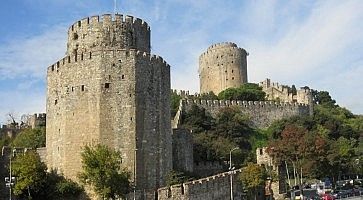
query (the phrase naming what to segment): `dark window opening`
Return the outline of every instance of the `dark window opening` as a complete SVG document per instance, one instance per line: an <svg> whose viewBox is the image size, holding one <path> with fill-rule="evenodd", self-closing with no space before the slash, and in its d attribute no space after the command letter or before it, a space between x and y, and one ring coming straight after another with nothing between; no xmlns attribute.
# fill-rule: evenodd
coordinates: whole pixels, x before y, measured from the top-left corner
<svg viewBox="0 0 363 200"><path fill-rule="evenodd" d="M81 21L78 21L78 26L81 27Z"/></svg>
<svg viewBox="0 0 363 200"><path fill-rule="evenodd" d="M231 63L234 63L234 61L231 61Z"/></svg>
<svg viewBox="0 0 363 200"><path fill-rule="evenodd" d="M133 120L131 116L130 120L132 121Z"/></svg>
<svg viewBox="0 0 363 200"><path fill-rule="evenodd" d="M110 88L110 83L105 83L105 88Z"/></svg>
<svg viewBox="0 0 363 200"><path fill-rule="evenodd" d="M73 34L73 39L76 40L78 39L78 34L76 33Z"/></svg>
<svg viewBox="0 0 363 200"><path fill-rule="evenodd" d="M234 71L235 70L232 70L232 74Z"/></svg>
<svg viewBox="0 0 363 200"><path fill-rule="evenodd" d="M263 153L263 149L261 147L260 151L260 155L264 154Z"/></svg>
<svg viewBox="0 0 363 200"><path fill-rule="evenodd" d="M115 63L113 63L112 66L115 67Z"/></svg>
<svg viewBox="0 0 363 200"><path fill-rule="evenodd" d="M84 91L85 90L85 86L83 84L81 87L81 91Z"/></svg>
<svg viewBox="0 0 363 200"><path fill-rule="evenodd" d="M129 98L130 97L133 95L129 94Z"/></svg>
<svg viewBox="0 0 363 200"><path fill-rule="evenodd" d="M108 76L109 80L111 79L111 75Z"/></svg>
<svg viewBox="0 0 363 200"><path fill-rule="evenodd" d="M71 89L72 93L74 91L74 87L72 87Z"/></svg>
<svg viewBox="0 0 363 200"><path fill-rule="evenodd" d="M232 77L232 80L234 80L234 77Z"/></svg>
<svg viewBox="0 0 363 200"><path fill-rule="evenodd" d="M58 102L56 101L58 100L55 100L55 104L56 106Z"/></svg>
<svg viewBox="0 0 363 200"><path fill-rule="evenodd" d="M93 58L92 57L92 52L90 52L89 55L89 59Z"/></svg>
<svg viewBox="0 0 363 200"><path fill-rule="evenodd" d="M125 75L123 75L122 74L121 79L124 79L125 77Z"/></svg>

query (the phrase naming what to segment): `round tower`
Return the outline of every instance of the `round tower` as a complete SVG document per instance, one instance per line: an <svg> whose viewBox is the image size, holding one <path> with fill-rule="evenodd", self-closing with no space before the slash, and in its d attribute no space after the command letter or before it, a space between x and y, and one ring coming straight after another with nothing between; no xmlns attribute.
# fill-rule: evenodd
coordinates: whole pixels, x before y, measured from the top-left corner
<svg viewBox="0 0 363 200"><path fill-rule="evenodd" d="M150 52L150 28L147 23L140 19L132 16L125 16L118 14L114 15L114 19L111 14L106 14L101 17L97 16L88 17L78 21L69 27L68 32L67 54L78 54L95 50L105 50L114 48L125 49L137 49L144 52Z"/></svg>
<svg viewBox="0 0 363 200"><path fill-rule="evenodd" d="M235 43L228 42L222 43L215 44L211 46L200 56L199 61L200 93L207 93L211 91L217 95L225 89L232 87L237 87L242 84L247 82L247 57L248 53L242 48L237 47Z"/></svg>

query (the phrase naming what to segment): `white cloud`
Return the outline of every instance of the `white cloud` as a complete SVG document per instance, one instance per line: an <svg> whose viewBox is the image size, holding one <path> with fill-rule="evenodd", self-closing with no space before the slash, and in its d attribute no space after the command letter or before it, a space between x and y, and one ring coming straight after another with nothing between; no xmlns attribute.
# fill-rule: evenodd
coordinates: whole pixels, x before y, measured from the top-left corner
<svg viewBox="0 0 363 200"><path fill-rule="evenodd" d="M27 76L39 79L45 79L46 67L48 66L64 55L65 51L67 32L66 34L67 28L62 25L51 27L42 34L27 38L18 38L0 46L0 67L0 75L1 79L12 78L20 76Z"/></svg>

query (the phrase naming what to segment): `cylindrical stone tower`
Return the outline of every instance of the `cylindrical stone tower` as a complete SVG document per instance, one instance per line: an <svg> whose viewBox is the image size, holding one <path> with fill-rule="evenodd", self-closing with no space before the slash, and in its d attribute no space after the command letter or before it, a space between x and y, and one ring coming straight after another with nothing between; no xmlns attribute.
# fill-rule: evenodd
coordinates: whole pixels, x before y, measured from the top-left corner
<svg viewBox="0 0 363 200"><path fill-rule="evenodd" d="M212 91L217 95L223 90L232 87L237 87L242 84L247 82L247 57L248 53L243 48L239 48L236 44L229 42L225 43L221 43L215 44L209 47L206 52L201 55L199 59L199 67L200 89L200 93L207 93Z"/></svg>

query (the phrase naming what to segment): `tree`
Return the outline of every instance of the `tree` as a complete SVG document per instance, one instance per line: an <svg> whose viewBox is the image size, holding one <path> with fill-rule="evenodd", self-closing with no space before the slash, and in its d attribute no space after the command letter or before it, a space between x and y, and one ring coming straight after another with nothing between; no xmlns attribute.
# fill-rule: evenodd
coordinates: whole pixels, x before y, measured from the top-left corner
<svg viewBox="0 0 363 200"><path fill-rule="evenodd" d="M130 181L129 183L130 174L124 170L121 170L121 155L119 151L115 151L104 145L100 144L94 147L85 146L81 154L82 160L82 167L83 171L79 175L80 181L83 183L92 187L96 193L104 199L115 199L120 197L124 198L129 191L130 187Z"/></svg>
<svg viewBox="0 0 363 200"><path fill-rule="evenodd" d="M166 185L170 186L173 185L180 184L189 181L193 180L192 176L184 172L180 171L173 171L175 170L171 171L166 175Z"/></svg>
<svg viewBox="0 0 363 200"><path fill-rule="evenodd" d="M200 94L199 98L198 96L198 99L205 100L218 100L218 96L213 93L215 92L211 91L207 93L204 93Z"/></svg>
<svg viewBox="0 0 363 200"><path fill-rule="evenodd" d="M241 87L235 88L229 88L220 92L217 97L221 100L234 100L253 101L261 101L265 100L265 96L266 96L265 92L262 91L262 87L258 86L257 84L251 83L246 83L239 86Z"/></svg>
<svg viewBox="0 0 363 200"><path fill-rule="evenodd" d="M39 193L46 180L46 165L40 161L40 157L36 152L32 151L28 151L24 154L17 155L14 161L12 161L12 172L16 179L16 183L14 189L14 194L18 195L21 197L35 197L37 193Z"/></svg>
<svg viewBox="0 0 363 200"><path fill-rule="evenodd" d="M41 147L45 147L46 139L46 137L45 128L38 128L34 129L28 128L19 133L16 137L12 143L12 146L15 147L31 148L35 149Z"/></svg>
<svg viewBox="0 0 363 200"><path fill-rule="evenodd" d="M243 187L248 191L250 197L253 196L255 200L257 197L257 192L258 188L264 186L267 176L266 172L264 167L260 166L257 164L252 163L248 163L247 167L242 168L242 171L239 177L239 179L242 183Z"/></svg>
<svg viewBox="0 0 363 200"><path fill-rule="evenodd" d="M176 93L178 92L172 91L171 94L171 106L170 104L171 112L171 117L173 118L177 112L179 107L180 101L182 98L181 96Z"/></svg>

